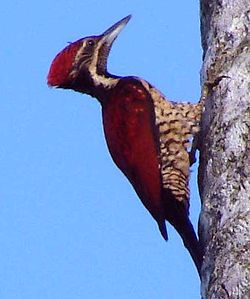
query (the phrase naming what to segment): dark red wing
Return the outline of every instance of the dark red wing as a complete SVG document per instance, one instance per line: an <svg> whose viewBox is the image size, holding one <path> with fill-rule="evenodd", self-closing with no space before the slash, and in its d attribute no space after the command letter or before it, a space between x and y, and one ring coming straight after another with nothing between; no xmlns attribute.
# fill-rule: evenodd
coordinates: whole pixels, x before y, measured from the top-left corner
<svg viewBox="0 0 250 299"><path fill-rule="evenodd" d="M162 206L162 186L160 170L158 135L157 129L155 123L155 117L153 103L147 91L143 86L141 82L134 78L128 77L120 80L116 87L112 91L111 95L103 105L103 120L105 135L109 150L113 159L116 164L126 176L132 184L143 203L158 223L164 221L164 209Z"/></svg>

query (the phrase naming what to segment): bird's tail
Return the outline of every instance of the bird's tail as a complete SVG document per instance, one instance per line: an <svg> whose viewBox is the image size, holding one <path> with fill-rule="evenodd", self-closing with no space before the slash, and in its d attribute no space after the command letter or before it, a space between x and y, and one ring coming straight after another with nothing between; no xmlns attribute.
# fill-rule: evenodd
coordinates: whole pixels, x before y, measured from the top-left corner
<svg viewBox="0 0 250 299"><path fill-rule="evenodd" d="M192 224L188 216L188 207L185 207L183 203L176 200L170 192L167 192L168 194L165 193L167 199L165 203L166 220L175 228L181 237L185 246L189 252L193 260L199 274L201 276L201 268L203 260L203 251Z"/></svg>
<svg viewBox="0 0 250 299"><path fill-rule="evenodd" d="M188 217L187 216L184 223L184 220L182 224L182 222L177 224L175 222L173 225L182 238L185 247L186 247L190 254L193 260L199 274L201 277L201 268L203 260L203 252L199 241L194 230L193 226Z"/></svg>

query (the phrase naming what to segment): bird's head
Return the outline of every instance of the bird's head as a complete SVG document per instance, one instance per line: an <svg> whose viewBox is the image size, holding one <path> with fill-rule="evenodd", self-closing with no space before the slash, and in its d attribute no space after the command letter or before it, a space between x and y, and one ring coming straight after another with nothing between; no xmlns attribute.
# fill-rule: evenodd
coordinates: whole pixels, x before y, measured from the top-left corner
<svg viewBox="0 0 250 299"><path fill-rule="evenodd" d="M54 59L50 67L48 78L48 85L59 88L70 89L98 97L98 92L102 89L108 89L118 82L116 76L111 76L107 71L107 59L113 43L116 38L131 18L130 14L118 22L111 27L102 34L98 36L91 36L83 38L71 43L60 52Z"/></svg>

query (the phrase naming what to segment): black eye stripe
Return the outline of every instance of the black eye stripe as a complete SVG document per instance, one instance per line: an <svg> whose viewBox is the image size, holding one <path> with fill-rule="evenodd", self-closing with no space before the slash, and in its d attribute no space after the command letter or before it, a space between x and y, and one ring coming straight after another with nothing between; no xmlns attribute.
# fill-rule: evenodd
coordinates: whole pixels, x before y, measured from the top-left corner
<svg viewBox="0 0 250 299"><path fill-rule="evenodd" d="M90 39L86 41L84 52L88 54L92 54L94 50L95 42L94 40Z"/></svg>
<svg viewBox="0 0 250 299"><path fill-rule="evenodd" d="M87 45L91 47L91 46L95 46L93 45L95 44L93 40L88 40L87 43Z"/></svg>

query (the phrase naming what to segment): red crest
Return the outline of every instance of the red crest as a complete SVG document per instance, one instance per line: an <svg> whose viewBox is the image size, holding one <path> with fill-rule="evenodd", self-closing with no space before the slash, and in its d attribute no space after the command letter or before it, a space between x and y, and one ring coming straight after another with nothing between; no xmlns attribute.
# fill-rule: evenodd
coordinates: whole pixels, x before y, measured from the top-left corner
<svg viewBox="0 0 250 299"><path fill-rule="evenodd" d="M73 43L72 43L66 47L60 52L58 53L51 64L47 80L49 86L62 86L67 85L68 82L69 84L70 78L70 73L75 60L76 55L78 51L82 44L82 39L80 39Z"/></svg>

